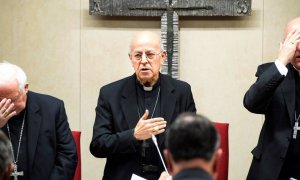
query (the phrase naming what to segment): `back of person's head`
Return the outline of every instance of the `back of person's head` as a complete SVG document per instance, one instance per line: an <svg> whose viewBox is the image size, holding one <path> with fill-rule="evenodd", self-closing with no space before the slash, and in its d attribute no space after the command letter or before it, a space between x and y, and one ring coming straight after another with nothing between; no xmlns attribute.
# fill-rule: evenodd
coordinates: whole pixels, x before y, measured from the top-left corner
<svg viewBox="0 0 300 180"><path fill-rule="evenodd" d="M5 84L10 83L13 81L17 81L19 86L20 91L24 92L24 88L26 83L27 83L27 77L25 73L19 66L6 62L0 62L0 86L3 85L7 85Z"/></svg>
<svg viewBox="0 0 300 180"><path fill-rule="evenodd" d="M168 150L171 154L174 162L186 161L191 160L196 158L200 158L206 161L210 161L215 153L219 146L219 139L218 134L216 129L209 119L203 116L192 113L183 113L174 122L167 131L166 142L166 146Z"/></svg>
<svg viewBox="0 0 300 180"><path fill-rule="evenodd" d="M8 139L4 133L0 130L0 180L5 180L10 178L10 176L12 169L13 158L10 141Z"/></svg>

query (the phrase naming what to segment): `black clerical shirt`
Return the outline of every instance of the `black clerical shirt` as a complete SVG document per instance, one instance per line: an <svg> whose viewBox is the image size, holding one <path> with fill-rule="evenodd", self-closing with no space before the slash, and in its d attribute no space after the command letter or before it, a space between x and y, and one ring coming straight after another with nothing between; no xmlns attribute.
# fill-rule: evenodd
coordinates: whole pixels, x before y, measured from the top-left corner
<svg viewBox="0 0 300 180"><path fill-rule="evenodd" d="M300 179L300 131L297 131L297 136L295 140L291 136L290 143L287 153L283 166L279 179L289 179L292 177L298 179ZM299 72L296 70L294 70L295 80L296 96L295 103L295 107L296 117L297 119L300 114L300 81ZM295 122L295 118L293 122L293 128L295 123Z"/></svg>
<svg viewBox="0 0 300 180"><path fill-rule="evenodd" d="M161 117L161 111L160 88L160 82L158 79L158 82L153 86L152 90L144 90L144 87L138 82L136 83L137 95L137 110L140 117L144 114L145 110L148 109L149 113L148 119L157 117ZM151 138L148 139L141 142L141 147L140 151L141 159L141 164L146 165L152 165L157 167L158 169L160 166L161 161L160 163L159 155L155 146ZM153 179L153 174L156 174L157 180L159 176L161 171L160 172L159 168L157 172L143 172L142 170L142 176L145 178L149 178Z"/></svg>
<svg viewBox="0 0 300 180"><path fill-rule="evenodd" d="M23 132L21 140L20 148L17 163L18 168L18 172L23 171L24 176L18 176L18 180L27 180L28 178L28 166L27 139L27 118L25 117ZM10 133L11 140L13 148L14 157L15 161L17 157L19 143L20 135L21 130L25 111L22 111L21 113L11 118L8 122ZM7 126L7 125L3 129L7 136L9 137ZM11 180L15 178L11 177Z"/></svg>

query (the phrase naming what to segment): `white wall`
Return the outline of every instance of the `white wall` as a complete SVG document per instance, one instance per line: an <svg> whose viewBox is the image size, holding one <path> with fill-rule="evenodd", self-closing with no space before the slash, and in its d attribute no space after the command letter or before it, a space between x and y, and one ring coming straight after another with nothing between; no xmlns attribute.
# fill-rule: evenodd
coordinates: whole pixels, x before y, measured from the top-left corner
<svg viewBox="0 0 300 180"><path fill-rule="evenodd" d="M89 145L92 135L92 130L95 114L94 110L97 100L100 87L108 83L132 74L133 70L127 57L128 46L130 39L136 32L146 30L160 33L160 18L119 18L91 17L88 13L88 0L63 1L59 0L46 1L28 0L0 0L0 60L7 60L24 68L28 75L31 90L53 95L64 100L72 130L82 130L82 175L84 180L98 179L102 176L105 159L95 159L89 152ZM230 152L229 179L234 180L245 179L252 158L250 152L255 145L263 122L263 117L249 113L243 106L242 102L244 93L255 80L254 74L258 65L264 62L272 61L276 58L278 46L283 37L283 29L287 20L300 15L299 0L279 0L275 1L267 0L252 0L252 16L240 18L180 18L180 79L187 81L191 84L198 111L216 121L229 123Z"/></svg>

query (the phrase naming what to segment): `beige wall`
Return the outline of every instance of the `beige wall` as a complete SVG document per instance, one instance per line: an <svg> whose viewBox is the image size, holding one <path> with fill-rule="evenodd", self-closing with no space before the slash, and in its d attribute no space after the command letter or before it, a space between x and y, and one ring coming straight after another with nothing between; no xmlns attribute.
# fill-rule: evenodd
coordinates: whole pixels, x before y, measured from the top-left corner
<svg viewBox="0 0 300 180"><path fill-rule="evenodd" d="M98 179L102 176L105 160L94 158L89 152L89 147L95 115L94 110L97 100L100 87L110 82L132 74L133 70L127 57L128 45L131 36L138 31L148 30L160 32L160 18L114 18L94 17L88 16L88 0L63 1L59 0L46 1L12 0L0 0L0 60L6 60L20 65L28 74L31 90L54 95L64 100L72 130L82 130L82 175L84 180ZM180 18L180 79L187 81L191 84L198 111L216 121L230 123L230 159L229 180L236 180L245 179L252 158L250 152L256 143L263 120L263 116L251 114L243 108L242 102L244 93L255 80L254 75L257 65L275 59L279 42L282 38L282 30L287 20L300 14L299 5L299 0L252 0L253 13L251 17L239 18Z"/></svg>

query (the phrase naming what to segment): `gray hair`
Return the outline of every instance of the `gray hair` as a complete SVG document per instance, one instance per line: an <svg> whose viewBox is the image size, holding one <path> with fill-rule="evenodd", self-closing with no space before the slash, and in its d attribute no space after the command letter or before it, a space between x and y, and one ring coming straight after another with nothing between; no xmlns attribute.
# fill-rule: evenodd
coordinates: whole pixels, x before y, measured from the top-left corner
<svg viewBox="0 0 300 180"><path fill-rule="evenodd" d="M165 50L164 45L161 38L160 39L158 35L158 34L148 31L142 31L144 32L140 32L139 34L146 33L153 35L157 36L157 38L159 38L160 44L160 50L163 51ZM131 39L129 46L129 54L132 50L132 44L136 37L135 35L134 38Z"/></svg>
<svg viewBox="0 0 300 180"><path fill-rule="evenodd" d="M165 50L163 42L160 40L160 51L164 51ZM132 50L132 41L129 45L129 55Z"/></svg>
<svg viewBox="0 0 300 180"><path fill-rule="evenodd" d="M13 163L13 156L11 147L11 143L10 142L4 133L0 130L0 179L2 174L3 175L5 173L6 167Z"/></svg>
<svg viewBox="0 0 300 180"><path fill-rule="evenodd" d="M25 85L27 82L27 77L24 71L18 66L4 61L5 62L0 63L0 86L2 85L6 85L7 83L17 81L19 86L19 90L22 92L24 92L25 88L24 90Z"/></svg>

